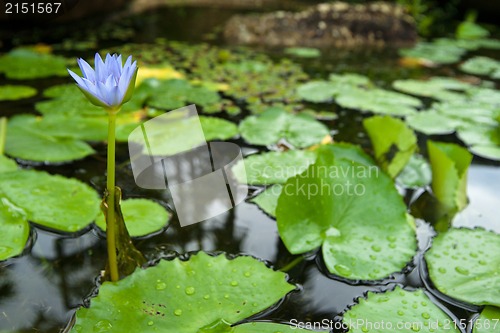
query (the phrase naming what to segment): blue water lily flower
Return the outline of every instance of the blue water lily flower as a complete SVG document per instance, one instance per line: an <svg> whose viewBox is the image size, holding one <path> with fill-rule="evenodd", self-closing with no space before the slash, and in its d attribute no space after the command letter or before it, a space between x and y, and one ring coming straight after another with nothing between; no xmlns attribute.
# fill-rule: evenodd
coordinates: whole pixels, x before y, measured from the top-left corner
<svg viewBox="0 0 500 333"><path fill-rule="evenodd" d="M124 65L122 62L122 56L115 54L113 55L107 54L104 62L97 52L95 58L95 70L84 60L80 58L77 61L84 77L80 77L72 71L68 69L69 74L73 77L80 89L90 101L93 105L115 110L128 101L132 96L135 84L137 73L137 61L132 62L132 56L129 56Z"/></svg>

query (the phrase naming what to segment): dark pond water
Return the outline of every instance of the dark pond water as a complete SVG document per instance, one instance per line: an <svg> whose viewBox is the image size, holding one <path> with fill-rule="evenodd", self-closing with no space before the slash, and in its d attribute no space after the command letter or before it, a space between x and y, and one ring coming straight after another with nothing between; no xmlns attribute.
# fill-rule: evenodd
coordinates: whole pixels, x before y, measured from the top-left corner
<svg viewBox="0 0 500 333"><path fill-rule="evenodd" d="M75 310L92 291L98 274L105 264L105 240L93 230L71 237L64 237L34 227L32 249L25 255L0 264L0 330L23 332L59 332L68 322ZM135 242L137 247L151 258L195 251L222 251L232 254L248 254L267 261L275 268L281 268L294 261L295 257L288 252L278 236L276 223L253 204L243 203L228 213L198 224L182 228L174 218L167 230L155 236ZM358 297L370 290L384 290L399 284L409 287L424 287L420 260L432 234L428 223L420 220L418 230L420 250L407 270L388 279L367 285L355 285L327 276L320 260L311 259L298 262L289 272L291 281L300 285L300 291L290 294L277 309L260 317L275 321L287 321L291 319L302 321L320 321L324 319L335 319ZM397 78L420 77L439 74L454 75L454 67L444 67L437 70L421 69L407 69L397 66L397 54L395 50L372 50L344 51L333 50L319 59L303 61L304 67L312 77L323 77L326 73L352 71L367 75L384 87ZM158 11L134 19L142 23L142 28L131 38L136 41L152 42L157 36L198 42L202 40L205 33L211 31L234 12L228 11L180 8L176 10ZM500 179L500 165L480 158L475 158L469 173L468 190L470 205L456 218L455 225L480 226L500 232L500 225L498 216ZM36 168L81 179L102 192L104 185L105 155L104 146L97 147L98 154L67 166L40 166ZM351 141L368 148L369 142L362 130L361 121L365 116L355 112L336 110L340 118L328 123L337 140ZM171 208L168 193L159 191L144 191L135 186L129 165L126 146L119 146L117 184L123 188L125 197L148 196ZM26 102L2 104L0 114L9 115L19 112L31 112L33 100ZM458 304L452 304L435 300L458 318L469 318L474 314ZM57 83L59 80L44 80L35 84L40 88ZM280 50L266 50L273 57L281 57ZM457 140L452 136L438 138L451 141ZM244 152L251 153L253 149L249 147ZM407 193L408 199L413 193Z"/></svg>

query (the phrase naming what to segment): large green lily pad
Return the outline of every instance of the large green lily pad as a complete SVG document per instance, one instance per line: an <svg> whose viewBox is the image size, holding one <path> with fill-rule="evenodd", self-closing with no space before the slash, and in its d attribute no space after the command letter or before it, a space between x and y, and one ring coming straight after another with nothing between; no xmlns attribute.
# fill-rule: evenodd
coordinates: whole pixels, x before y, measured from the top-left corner
<svg viewBox="0 0 500 333"><path fill-rule="evenodd" d="M5 198L26 212L28 220L48 228L65 232L76 232L83 229L93 222L99 211L100 201L96 192L87 185L77 180L32 170L20 170L15 172L0 173L0 198Z"/></svg>
<svg viewBox="0 0 500 333"><path fill-rule="evenodd" d="M17 170L18 166L16 162L14 160L10 159L3 155L0 155L0 173L4 172L8 172Z"/></svg>
<svg viewBox="0 0 500 333"><path fill-rule="evenodd" d="M48 77L53 76L67 76L68 74L66 69L67 61L64 57L48 54L40 53L27 49L16 49L0 57L0 72L5 73L6 77L10 79L31 79Z"/></svg>
<svg viewBox="0 0 500 333"><path fill-rule="evenodd" d="M296 91L298 96L303 100L316 103L323 102L328 102L339 95L348 94L351 89L358 88L365 88L372 87L373 84L368 77L354 73L346 73L342 74L330 74L328 81L310 81L298 86Z"/></svg>
<svg viewBox="0 0 500 333"><path fill-rule="evenodd" d="M405 123L398 119L387 116L376 116L364 120L363 124L371 140L374 150L376 159L381 168L394 178L401 172L417 148L417 140L413 131L407 127Z"/></svg>
<svg viewBox="0 0 500 333"><path fill-rule="evenodd" d="M416 108L421 106L422 102L418 99L410 96L392 91L377 88L371 89L351 88L348 92L338 95L336 99L336 103L345 108L356 109L361 111L398 116L406 116L416 113Z"/></svg>
<svg viewBox="0 0 500 333"><path fill-rule="evenodd" d="M267 214L275 218L276 213L276 209L278 201L279 196L281 195L282 189L282 184L276 184L267 188L250 201L256 204Z"/></svg>
<svg viewBox="0 0 500 333"><path fill-rule="evenodd" d="M436 305L432 301L420 288L414 291L408 291L403 289L398 286L392 291L381 293L368 292L367 297L358 299L358 303L349 309L343 316L343 323L349 328L349 332L356 333L385 333L390 332L413 333L417 332L422 333L460 333L460 330L455 327L451 318Z"/></svg>
<svg viewBox="0 0 500 333"><path fill-rule="evenodd" d="M16 100L31 97L37 94L37 90L33 87L21 85L2 85L0 88L0 101L11 100Z"/></svg>
<svg viewBox="0 0 500 333"><path fill-rule="evenodd" d="M454 228L438 235L433 241L432 247L425 255L430 278L435 287L442 293L459 300L477 305L487 305L500 306L500 277L498 269L500 265L500 235L480 229L473 229Z"/></svg>
<svg viewBox="0 0 500 333"><path fill-rule="evenodd" d="M467 172L472 160L472 155L465 149L455 144L436 142L428 140L427 145L432 172L432 189L435 196L442 204L450 209L456 209L461 210L467 206Z"/></svg>
<svg viewBox="0 0 500 333"><path fill-rule="evenodd" d="M472 58L471 58L466 61L460 65L460 69L465 72L470 74L490 76L493 79L500 79L500 62L494 59L482 56L477 56Z"/></svg>
<svg viewBox="0 0 500 333"><path fill-rule="evenodd" d="M479 317L475 320L474 324L473 333L500 333L500 308L491 306L486 306L482 311Z"/></svg>
<svg viewBox="0 0 500 333"><path fill-rule="evenodd" d="M163 229L167 225L169 218L169 214L163 206L153 201L145 199L129 199L121 201L121 207L125 223L130 236L135 237L143 236L157 232ZM95 221L96 225L102 230L106 230L106 223L103 214L100 214Z"/></svg>
<svg viewBox="0 0 500 333"><path fill-rule="evenodd" d="M206 143L206 141L217 140L226 140L238 134L238 128L234 123L220 118L203 116L195 117L182 117L179 113L179 118L169 118L168 121L155 121L154 119L150 122L146 122L144 126L144 133L146 133L149 147L144 147L145 151L154 155L163 156L173 155L182 152L186 151ZM128 140L144 140L143 131L133 134ZM201 136L199 131L200 125L203 132Z"/></svg>
<svg viewBox="0 0 500 333"><path fill-rule="evenodd" d="M398 90L407 93L418 96L421 96L433 98L444 101L454 101L466 98L462 92L472 87L472 85L453 78L443 77L433 77L426 81L409 79L405 80L397 80L392 83L393 87Z"/></svg>
<svg viewBox="0 0 500 333"><path fill-rule="evenodd" d="M415 47L408 49L401 49L400 54L405 57L420 59L431 63L432 64L451 64L459 61L464 54L465 54L467 50L457 46L449 45L442 45L438 43L433 43L421 42L417 44L416 43Z"/></svg>
<svg viewBox="0 0 500 333"><path fill-rule="evenodd" d="M94 153L94 150L88 144L83 141L68 137L57 137L46 133L42 130L26 125L36 122L36 118L29 115L21 115L10 119L8 127L5 151L8 155L25 160L56 163L71 161L83 158Z"/></svg>
<svg viewBox="0 0 500 333"><path fill-rule="evenodd" d="M224 255L213 257L201 252L186 261L177 259L170 261L161 261L157 266L138 270L130 276L116 283L105 282L100 288L99 293L91 302L89 308L80 308L76 314L76 322L71 332L145 332L169 332L176 333L211 332L246 333L259 332L264 333L291 332L291 328L285 325L257 322L229 327L270 307L296 287L286 282L286 277L284 273L272 271L261 262L251 257L238 257L229 261Z"/></svg>
<svg viewBox="0 0 500 333"><path fill-rule="evenodd" d="M277 143L281 139L285 139L296 148L305 148L321 142L323 138L329 134L328 128L324 125L310 116L305 114L292 115L282 109L272 108L257 116L250 116L246 118L240 123L239 128L242 136L247 142L257 145L269 145Z"/></svg>
<svg viewBox="0 0 500 333"><path fill-rule="evenodd" d="M283 183L289 178L306 170L310 164L314 162L316 158L315 152L311 151L306 151L290 150L285 152L270 152L253 155L246 157L243 161L239 161L232 169L233 174L240 183L247 183L250 185L266 185Z"/></svg>
<svg viewBox="0 0 500 333"><path fill-rule="evenodd" d="M376 166L363 164L343 158L335 158L334 152L328 145L319 149L317 161L304 172L288 179L279 198L276 213L278 228L282 240L289 251L294 254L304 253L322 246L323 257L329 272L349 279L374 280L386 277L392 273L400 271L410 262L416 250L416 243L413 220L407 217L405 205L389 176L379 170Z"/></svg>
<svg viewBox="0 0 500 333"><path fill-rule="evenodd" d="M0 239L0 261L16 256L22 253L29 237L29 231L30 229L24 212L13 204L3 196L0 190L0 233L2 236Z"/></svg>

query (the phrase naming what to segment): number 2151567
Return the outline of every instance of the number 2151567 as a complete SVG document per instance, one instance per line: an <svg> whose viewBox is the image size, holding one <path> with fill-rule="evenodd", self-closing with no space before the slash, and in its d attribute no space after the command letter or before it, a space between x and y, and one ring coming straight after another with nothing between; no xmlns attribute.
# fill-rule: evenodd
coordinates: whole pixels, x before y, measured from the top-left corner
<svg viewBox="0 0 500 333"><path fill-rule="evenodd" d="M5 2L5 14L57 14L61 6L62 2L53 2L35 3L31 3L23 2L15 3Z"/></svg>

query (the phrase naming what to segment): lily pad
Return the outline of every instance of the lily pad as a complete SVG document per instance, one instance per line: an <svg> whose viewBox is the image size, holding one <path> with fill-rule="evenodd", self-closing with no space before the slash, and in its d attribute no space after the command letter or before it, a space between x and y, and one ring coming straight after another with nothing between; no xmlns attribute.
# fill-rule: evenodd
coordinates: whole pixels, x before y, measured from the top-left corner
<svg viewBox="0 0 500 333"><path fill-rule="evenodd" d="M278 199L281 194L282 190L282 184L276 184L267 188L261 193L250 201L256 204L267 214L273 217L276 215L276 210Z"/></svg>
<svg viewBox="0 0 500 333"><path fill-rule="evenodd" d="M286 277L284 273L272 271L261 262L251 257L238 257L229 261L224 255L213 257L201 252L190 257L188 261L175 260L169 261L162 260L157 266L137 271L130 276L116 283L105 282L100 288L99 293L91 302L89 308L81 308L76 313L76 322L71 332L92 332L95 328L130 332L170 332L174 333L215 332L249 333L253 332L272 333L278 331L291 332L291 328L285 325L255 322L229 327L270 307L296 287L286 282Z"/></svg>
<svg viewBox="0 0 500 333"><path fill-rule="evenodd" d="M10 79L33 79L54 76L67 76L68 74L66 69L67 61L64 57L43 53L39 53L29 49L16 49L0 57L0 72L5 73L6 77Z"/></svg>
<svg viewBox="0 0 500 333"><path fill-rule="evenodd" d="M250 185L267 185L284 183L289 178L301 173L308 168L310 164L314 163L316 156L315 152L309 151L290 150L285 152L270 152L253 155L246 157L243 161L239 161L232 169L233 174L239 182L243 183L247 182Z"/></svg>
<svg viewBox="0 0 500 333"><path fill-rule="evenodd" d="M31 97L37 94L37 90L29 86L19 85L2 85L0 88L0 101L11 100L16 100Z"/></svg>
<svg viewBox="0 0 500 333"><path fill-rule="evenodd" d="M16 162L13 160L3 155L0 155L0 173L13 171L17 170L18 167Z"/></svg>
<svg viewBox="0 0 500 333"><path fill-rule="evenodd" d="M480 229L453 228L439 235L433 241L432 246L425 256L431 281L440 292L461 301L477 305L487 305L500 306L500 277L497 272L500 265L500 259L498 255L500 251L500 235Z"/></svg>
<svg viewBox="0 0 500 333"><path fill-rule="evenodd" d="M337 92L336 88L331 82L325 81L311 81L301 85L297 87L297 95L303 100L316 103L327 102L332 101L333 97Z"/></svg>
<svg viewBox="0 0 500 333"><path fill-rule="evenodd" d="M482 145L474 145L469 148L469 149L472 153L478 156L489 159L493 160L500 161L500 146Z"/></svg>
<svg viewBox="0 0 500 333"><path fill-rule="evenodd" d="M358 304L351 307L343 316L343 323L349 328L349 332L356 333L363 333L367 332L374 333L399 332L412 333L416 332L423 333L446 333L461 333L453 324L452 320L446 313L433 303L431 299L426 295L422 289L418 289L414 291L408 291L397 286L394 290L381 293L368 292L366 298L358 300Z"/></svg>
<svg viewBox="0 0 500 333"><path fill-rule="evenodd" d="M422 187L426 186L430 184L432 179L432 172L429 164L421 155L413 154L405 167L396 179L398 183L408 188L415 188Z"/></svg>
<svg viewBox="0 0 500 333"><path fill-rule="evenodd" d="M22 253L25 247L29 237L29 232L30 228L24 212L3 197L0 190L0 233L2 236L0 240L0 261L16 256Z"/></svg>
<svg viewBox="0 0 500 333"><path fill-rule="evenodd" d="M176 154L188 150L206 143L206 141L217 140L225 140L233 137L238 134L238 127L233 123L220 118L203 116L195 117L177 117L177 115L171 116L164 114L168 117L162 119L156 118L149 122L145 122L144 126L148 141L150 147L144 147L144 149L151 149L151 154L159 156L167 156ZM129 140L144 140L142 132L133 133ZM203 131L203 135L199 134L200 124Z"/></svg>
<svg viewBox="0 0 500 333"><path fill-rule="evenodd" d="M130 199L121 201L121 207L125 223L131 237L140 237L160 231L167 225L169 218L169 214L163 206L153 201L145 199ZM106 230L106 223L103 214L100 214L95 221L96 225L102 230Z"/></svg>
<svg viewBox="0 0 500 333"><path fill-rule="evenodd" d="M272 108L257 116L250 116L246 118L240 123L239 128L242 136L247 142L257 145L269 145L277 143L281 139L285 139L296 148L305 148L321 142L325 136L330 135L327 127L310 116L305 114L292 115L282 109Z"/></svg>
<svg viewBox="0 0 500 333"><path fill-rule="evenodd" d="M320 50L315 48L303 47L292 47L284 49L285 53L286 54L296 56L302 58L316 58L320 56L321 54Z"/></svg>
<svg viewBox="0 0 500 333"><path fill-rule="evenodd" d="M464 99L466 96L462 92L472 87L472 85L452 78L442 77L433 77L430 79L425 81L421 80L415 80L411 79L405 80L397 80L392 83L393 87L397 90L414 95L428 97L444 101L454 101Z"/></svg>
<svg viewBox="0 0 500 333"><path fill-rule="evenodd" d="M305 253L321 246L324 260L329 272L345 278L357 280L377 280L402 270L411 260L416 250L416 243L413 220L407 218L405 205L389 176L379 171L378 167L365 165L343 158L335 158L334 153L329 146L322 146L319 151L317 161L301 174L288 179L279 198L276 213L278 228L280 236L288 250L293 254Z"/></svg>
<svg viewBox="0 0 500 333"><path fill-rule="evenodd" d="M475 40L473 39L488 37L490 34L488 30L482 27L476 23L472 20L467 20L459 24L456 31L456 37L460 39L470 39Z"/></svg>
<svg viewBox="0 0 500 333"><path fill-rule="evenodd" d="M465 149L455 144L436 142L428 140L427 145L432 172L432 189L435 196L442 204L451 209L454 208L461 210L467 206L467 172L472 160L472 155Z"/></svg>
<svg viewBox="0 0 500 333"><path fill-rule="evenodd" d="M330 74L328 81L311 81L303 84L297 87L297 95L303 100L316 103L324 102L328 102L332 100L332 98L343 94L349 94L350 90L356 88L365 88L372 87L373 84L368 77L354 73L346 73L342 74Z"/></svg>
<svg viewBox="0 0 500 333"><path fill-rule="evenodd" d="M460 69L465 72L470 74L490 76L493 79L500 79L500 62L496 60L487 57L481 56L476 56L466 61L460 65Z"/></svg>
<svg viewBox="0 0 500 333"><path fill-rule="evenodd" d="M83 141L68 137L56 137L45 133L41 130L25 125L28 123L35 121L35 117L28 115L21 115L10 119L8 127L5 151L8 155L25 160L43 162L56 163L72 161L83 158L94 153L94 150L88 144Z"/></svg>
<svg viewBox="0 0 500 333"><path fill-rule="evenodd" d="M451 121L449 117L445 115L440 114L433 110L429 110L427 111L422 111L416 114L406 117L406 122L409 126L415 130L423 133L428 135L439 134L449 134L455 132L457 126L463 123L455 121L456 122Z"/></svg>
<svg viewBox="0 0 500 333"><path fill-rule="evenodd" d="M419 42L415 47L408 49L402 49L398 52L404 57L420 59L427 61L433 64L450 64L458 62L467 50L457 46L447 45L442 45L435 43Z"/></svg>
<svg viewBox="0 0 500 333"><path fill-rule="evenodd" d="M416 108L422 106L422 102L418 99L404 94L377 88L369 89L351 88L348 93L340 94L336 99L336 103L345 108L356 109L363 111L396 116L406 116L416 113Z"/></svg>
<svg viewBox="0 0 500 333"><path fill-rule="evenodd" d="M474 322L473 333L496 333L500 332L500 308L491 306L486 306L482 311L480 315Z"/></svg>
<svg viewBox="0 0 500 333"><path fill-rule="evenodd" d="M371 140L374 150L376 159L381 168L394 178L401 172L417 148L417 139L413 131L407 127L403 121L387 116L376 116L364 120L363 124Z"/></svg>
<svg viewBox="0 0 500 333"><path fill-rule="evenodd" d="M26 212L28 220L48 228L65 232L76 232L83 229L93 222L99 211L100 201L96 192L87 185L77 180L32 170L20 170L15 172L0 173L0 198L5 198Z"/></svg>

